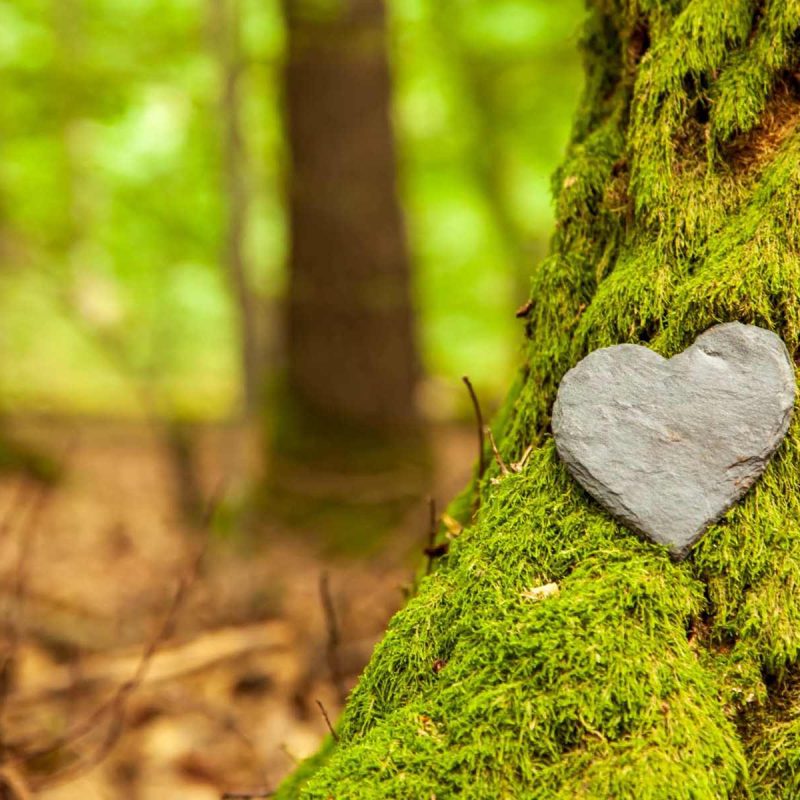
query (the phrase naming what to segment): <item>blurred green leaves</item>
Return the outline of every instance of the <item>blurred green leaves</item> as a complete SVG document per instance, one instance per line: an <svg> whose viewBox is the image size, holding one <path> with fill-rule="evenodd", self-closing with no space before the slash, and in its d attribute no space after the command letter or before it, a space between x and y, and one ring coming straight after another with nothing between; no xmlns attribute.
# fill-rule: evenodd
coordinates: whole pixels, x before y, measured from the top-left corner
<svg viewBox="0 0 800 800"><path fill-rule="evenodd" d="M528 277L537 259L544 254L551 224L549 178L564 149L580 80L575 36L581 17L581 4L572 0L557 4L524 0L394 0L394 48L398 120L406 201L415 253L424 346L431 371L450 378L467 373L487 391L503 392L516 357L519 328L513 312L527 297Z"/></svg>
<svg viewBox="0 0 800 800"><path fill-rule="evenodd" d="M62 412L139 413L143 385L166 413L205 417L223 417L235 407L240 380L235 308L220 261L225 221L218 66L207 3L202 0L19 0L0 4L0 318L0 403L9 408ZM565 145L579 78L573 33L580 19L580 3L570 0L556 5L537 0L390 0L400 179L414 259L421 338L428 372L455 385L465 371L487 390L503 391L520 336L512 311L527 295L527 275L544 248L550 226L549 177ZM280 103L284 35L279 0L241 0L243 53L240 69L241 116L250 200L245 249L253 290L265 309L279 309L286 245L283 203L285 150Z"/></svg>

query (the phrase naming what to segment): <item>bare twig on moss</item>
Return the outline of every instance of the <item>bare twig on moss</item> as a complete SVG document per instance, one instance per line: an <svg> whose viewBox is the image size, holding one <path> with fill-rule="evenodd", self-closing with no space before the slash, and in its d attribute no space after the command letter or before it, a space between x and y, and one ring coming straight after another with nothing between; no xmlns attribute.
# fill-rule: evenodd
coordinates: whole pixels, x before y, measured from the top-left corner
<svg viewBox="0 0 800 800"><path fill-rule="evenodd" d="M506 476L512 473L511 472L505 463L499 451L491 429L487 426L485 430L490 442L490 443L494 457L502 475Z"/></svg>
<svg viewBox="0 0 800 800"><path fill-rule="evenodd" d="M433 496L429 496L429 519L428 546L425 551L427 558L426 575L430 574L434 557L433 553L434 549L437 530L436 500Z"/></svg>
<svg viewBox="0 0 800 800"><path fill-rule="evenodd" d="M449 542L445 541L438 544L436 542L436 538L438 530L438 517L436 511L435 499L432 496L429 500L429 523L428 544L423 553L427 556L426 576L431 573L433 561L447 553L449 549Z"/></svg>
<svg viewBox="0 0 800 800"><path fill-rule="evenodd" d="M518 462L512 462L510 466L511 470L518 473L523 470L530 456L533 451L533 444L529 444L526 448Z"/></svg>
<svg viewBox="0 0 800 800"><path fill-rule="evenodd" d="M532 299L530 299L516 310L515 315L516 319L525 319L529 317L533 308L534 304Z"/></svg>
<svg viewBox="0 0 800 800"><path fill-rule="evenodd" d="M322 714L331 735L335 742L339 743L339 737L334 728L331 721L329 716L322 702L318 699L315 701L318 706Z"/></svg>
<svg viewBox="0 0 800 800"><path fill-rule="evenodd" d="M484 451L484 427L483 416L477 396L469 377L465 375L462 380L467 388L472 402L476 418L476 423L478 438L478 449L479 455L477 480L481 480L485 471L486 467Z"/></svg>
<svg viewBox="0 0 800 800"><path fill-rule="evenodd" d="M329 670L332 682L342 703L344 703L347 694L344 683L339 656L340 634L333 598L330 590L329 577L327 570L320 575L319 586L320 597L325 619L328 637L326 651Z"/></svg>

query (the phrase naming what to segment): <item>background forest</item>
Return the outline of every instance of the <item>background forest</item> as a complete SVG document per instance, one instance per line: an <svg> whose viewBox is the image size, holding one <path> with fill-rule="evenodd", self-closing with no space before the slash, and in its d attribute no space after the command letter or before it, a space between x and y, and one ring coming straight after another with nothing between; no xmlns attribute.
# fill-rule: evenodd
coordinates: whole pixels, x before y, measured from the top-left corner
<svg viewBox="0 0 800 800"><path fill-rule="evenodd" d="M218 797L224 789L275 784L327 731L317 700L334 716L421 557L430 494L443 506L468 477L476 456L472 405L460 377L469 374L488 418L509 384L521 338L515 309L527 299L530 268L544 254L552 226L550 176L563 153L580 88L579 0L389 0L386 28L397 188L405 236L416 347L413 404L426 449L425 468L402 492L357 477L331 490L336 454L320 478L315 428L311 446L286 449L281 432L296 425L281 389L300 333L286 322L292 283L293 128L286 108L314 108L314 82L287 79L288 54L297 7L309 5L324 23L332 2L260 0L15 0L0 3L0 354L0 512L3 516L0 553L5 639L0 715L6 797L25 797L26 785L49 797L154 797L173 787L180 797ZM362 474L384 471L397 483L398 452L381 448L360 464ZM319 153L335 146L336 131L311 123ZM135 699L118 687L135 674ZM374 532L389 532L378 546L364 547ZM136 670L149 646L147 679ZM348 452L351 433L331 446Z"/></svg>
<svg viewBox="0 0 800 800"><path fill-rule="evenodd" d="M146 381L157 390L164 411L206 420L233 414L241 397L235 301L222 258L226 213L223 113L236 113L242 133L241 166L250 202L242 235L248 283L260 312L266 370L277 368L276 323L286 281L285 142L281 105L285 33L279 3L262 0L163 0L148 2L15 0L0 7L3 69L0 186L2 217L1 391L7 410L133 415L142 413L130 381ZM505 390L518 341L512 310L526 299L530 264L543 253L552 223L549 178L565 145L580 80L576 49L580 4L525 1L392 0L390 40L401 193L414 263L415 300L426 373L455 385L464 372L494 394ZM220 2L241 26L237 107L220 108L225 67L218 52Z"/></svg>

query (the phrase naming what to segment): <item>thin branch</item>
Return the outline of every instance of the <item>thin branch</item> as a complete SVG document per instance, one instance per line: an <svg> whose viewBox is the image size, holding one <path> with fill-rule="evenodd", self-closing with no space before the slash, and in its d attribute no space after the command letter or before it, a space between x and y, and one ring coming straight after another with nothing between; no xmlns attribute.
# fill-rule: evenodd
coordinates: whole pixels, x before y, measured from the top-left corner
<svg viewBox="0 0 800 800"><path fill-rule="evenodd" d="M314 702L318 705L326 723L330 733L335 742L339 743L339 737L334 728L331 721L329 716L324 706L321 701L318 699Z"/></svg>
<svg viewBox="0 0 800 800"><path fill-rule="evenodd" d="M268 798L274 796L274 792L266 790L256 790L253 792L226 792L221 796L221 800L250 800L256 798Z"/></svg>
<svg viewBox="0 0 800 800"><path fill-rule="evenodd" d="M7 700L11 687L12 673L18 650L23 637L22 618L25 600L28 592L28 578L31 559L41 516L51 496L51 487L45 484L41 484L35 489L27 510L27 514L20 526L19 537L19 553L16 565L11 608L7 622L9 634L7 644L0 665L0 750L5 746L5 715ZM10 529L16 509L22 508L25 497L24 482L20 487L20 491L7 512L2 522L2 534ZM71 437L60 459L60 470L65 470L76 446L76 437Z"/></svg>
<svg viewBox="0 0 800 800"><path fill-rule="evenodd" d="M511 474L511 472L505 463L499 451L491 429L487 426L485 430L490 442L490 443L495 460L503 476Z"/></svg>
<svg viewBox="0 0 800 800"><path fill-rule="evenodd" d="M327 661L332 681L342 703L346 700L347 693L344 687L344 683L339 656L340 634L333 600L330 589L328 572L323 572L320 577L319 586L320 597L325 619L328 636L327 645Z"/></svg>
<svg viewBox="0 0 800 800"><path fill-rule="evenodd" d="M437 524L436 501L432 495L429 499L429 521L428 546L425 552L427 556L427 560L426 575L430 575L434 558L433 554L437 530Z"/></svg>
<svg viewBox="0 0 800 800"><path fill-rule="evenodd" d="M529 298L529 300L517 309L515 313L515 317L519 319L525 319L529 317L534 306L533 300Z"/></svg>
<svg viewBox="0 0 800 800"><path fill-rule="evenodd" d="M437 516L435 499L431 496L429 499L429 514L430 512L428 539L428 546L423 550L428 559L426 570L426 575L430 575L432 568L432 564L435 559L444 555L449 551L449 543L447 540L436 545L436 539L438 531L438 516Z"/></svg>
<svg viewBox="0 0 800 800"><path fill-rule="evenodd" d="M519 461L511 463L510 467L512 471L519 473L523 470L534 448L533 444L529 444L523 453Z"/></svg>
<svg viewBox="0 0 800 800"><path fill-rule="evenodd" d="M482 478L486 468L484 449L484 429L483 416L477 396L469 377L465 375L462 380L467 388L472 402L475 414L478 439L478 451L479 455L478 464L478 473L477 478L479 482Z"/></svg>

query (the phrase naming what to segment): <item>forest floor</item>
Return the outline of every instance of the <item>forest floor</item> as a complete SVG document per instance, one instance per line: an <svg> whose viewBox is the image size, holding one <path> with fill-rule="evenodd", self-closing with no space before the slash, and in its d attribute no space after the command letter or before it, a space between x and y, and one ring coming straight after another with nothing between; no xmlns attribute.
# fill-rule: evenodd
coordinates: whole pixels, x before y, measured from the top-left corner
<svg viewBox="0 0 800 800"><path fill-rule="evenodd" d="M392 532L367 555L333 555L320 538L266 519L256 520L257 534L246 537L212 535L181 522L170 463L155 431L138 422L15 421L14 433L63 459L64 478L47 490L15 475L0 479L0 610L7 652L0 666L0 748L6 755L0 776L19 800L33 795L49 800L106 798L216 800L224 793L270 789L303 758L314 751L328 731L320 704L334 721L341 708L341 695L354 682L412 577L426 540L428 505L421 492ZM472 431L444 426L432 430L434 470L429 491L444 505L467 481L475 454ZM203 483L213 491L231 467L229 455L237 450L236 430L208 426L197 432ZM333 647L321 584L327 582L339 642Z"/></svg>

